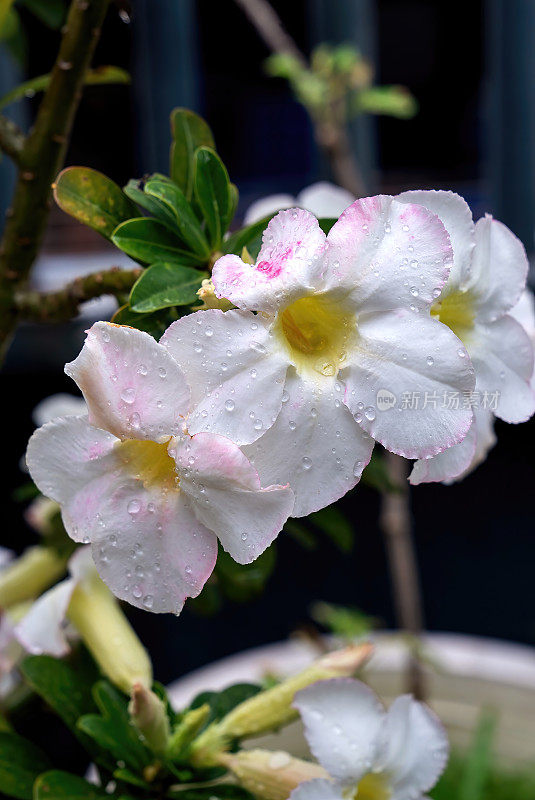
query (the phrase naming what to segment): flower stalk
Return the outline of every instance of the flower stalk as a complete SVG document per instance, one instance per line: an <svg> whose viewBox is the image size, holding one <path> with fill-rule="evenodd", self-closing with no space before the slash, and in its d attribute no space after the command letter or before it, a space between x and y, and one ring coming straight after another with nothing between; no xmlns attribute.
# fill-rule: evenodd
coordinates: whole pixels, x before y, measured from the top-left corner
<svg viewBox="0 0 535 800"><path fill-rule="evenodd" d="M63 575L66 569L66 559L59 556L54 549L41 546L35 546L26 550L24 554L3 570L0 576L0 609L7 609L15 605L37 597Z"/></svg>

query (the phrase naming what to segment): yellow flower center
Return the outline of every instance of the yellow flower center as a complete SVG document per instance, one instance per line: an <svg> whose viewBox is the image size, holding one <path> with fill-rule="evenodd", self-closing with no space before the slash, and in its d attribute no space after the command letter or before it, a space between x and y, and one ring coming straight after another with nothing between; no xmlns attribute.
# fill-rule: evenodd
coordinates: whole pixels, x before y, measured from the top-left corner
<svg viewBox="0 0 535 800"><path fill-rule="evenodd" d="M356 789L351 791L347 796L347 800L389 800L391 793L384 775L373 773L368 773L360 781Z"/></svg>
<svg viewBox="0 0 535 800"><path fill-rule="evenodd" d="M473 326L475 316L472 298L469 292L454 291L434 303L431 309L431 315L450 328L457 336L464 343Z"/></svg>
<svg viewBox="0 0 535 800"><path fill-rule="evenodd" d="M121 442L116 445L119 451L119 456L129 474L142 481L146 489L159 486L166 490L178 488L178 479L175 462L168 452L168 442L160 443L130 439Z"/></svg>
<svg viewBox="0 0 535 800"><path fill-rule="evenodd" d="M323 295L312 295L298 299L279 313L274 330L280 342L286 349L298 372L314 372L326 376L335 376L347 357L347 352L350 338L356 331L356 321L354 315L345 310L342 305Z"/></svg>

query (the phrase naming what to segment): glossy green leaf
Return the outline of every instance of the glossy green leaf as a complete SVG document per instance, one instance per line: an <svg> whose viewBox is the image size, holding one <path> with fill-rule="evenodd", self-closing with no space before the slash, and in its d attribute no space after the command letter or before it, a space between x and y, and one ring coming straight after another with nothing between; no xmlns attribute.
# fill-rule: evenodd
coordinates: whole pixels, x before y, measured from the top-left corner
<svg viewBox="0 0 535 800"><path fill-rule="evenodd" d="M181 237L193 252L198 253L203 259L208 259L210 252L208 243L197 218L185 196L176 184L158 179L151 179L146 183L144 191L148 195L157 199L168 208Z"/></svg>
<svg viewBox="0 0 535 800"><path fill-rule="evenodd" d="M61 172L54 186L54 197L61 209L84 224L92 228L108 239L119 224L138 215L137 207L127 198L118 185L101 173L92 169L84 167L69 167Z"/></svg>
<svg viewBox="0 0 535 800"><path fill-rule="evenodd" d="M243 247L247 247L252 256L252 246L251 245L257 241L261 244L261 238L264 231L273 215L269 215L260 220L233 233L224 241L221 248L223 253L233 253L237 255L241 254Z"/></svg>
<svg viewBox="0 0 535 800"><path fill-rule="evenodd" d="M32 800L34 782L40 773L50 768L50 762L43 752L31 742L16 734L9 732L0 732L0 791L4 794L22 800Z"/></svg>
<svg viewBox="0 0 535 800"><path fill-rule="evenodd" d="M176 231L176 219L174 214L167 205L160 200L144 191L145 182L142 180L131 179L123 190L127 196L141 208L169 227L171 230Z"/></svg>
<svg viewBox="0 0 535 800"><path fill-rule="evenodd" d="M153 336L156 340L159 340L167 328L177 317L173 309L173 314L167 307L160 311L151 313L135 313L127 304L118 309L111 321L119 325L126 325L146 332Z"/></svg>
<svg viewBox="0 0 535 800"><path fill-rule="evenodd" d="M164 261L188 266L192 266L202 263L202 259L186 249L183 241L163 223L155 219L144 217L138 217L124 222L115 229L111 239L117 247L136 260L148 264Z"/></svg>
<svg viewBox="0 0 535 800"><path fill-rule="evenodd" d="M151 762L151 754L141 740L138 733L131 723L128 711L128 699L107 681L102 680L96 683L93 689L94 699L100 710L100 715L94 714L85 715L77 721L79 729L94 740L101 749L109 754L118 762L122 762L135 771L141 770Z"/></svg>
<svg viewBox="0 0 535 800"><path fill-rule="evenodd" d="M230 224L233 204L228 173L220 158L211 148L201 147L195 153L195 197L206 222L209 239L213 249L220 248L224 234Z"/></svg>
<svg viewBox="0 0 535 800"><path fill-rule="evenodd" d="M130 306L132 310L141 313L153 312L166 307L190 304L198 300L196 293L200 287L203 279L207 277L208 273L166 262L160 262L154 264L143 272L133 288L130 297Z"/></svg>
<svg viewBox="0 0 535 800"><path fill-rule="evenodd" d="M180 188L188 200L192 198L194 183L194 154L198 147L205 146L216 149L212 133L206 122L198 115L189 109L177 108L171 114L171 128L173 141L171 146L170 165L171 178Z"/></svg>
<svg viewBox="0 0 535 800"><path fill-rule="evenodd" d="M0 98L0 110L5 107L24 98L31 97L40 92L46 91L50 83L51 78L51 74L46 74L36 77L16 86ZM122 84L126 84L130 83L130 76L126 71L118 67L112 66L102 66L95 69L88 70L85 77L84 85Z"/></svg>
<svg viewBox="0 0 535 800"><path fill-rule="evenodd" d="M332 227L337 222L337 218L322 218L317 220L320 227L325 234L328 234Z"/></svg>
<svg viewBox="0 0 535 800"><path fill-rule="evenodd" d="M102 789L73 774L58 770L51 770L39 776L35 784L33 800L113 800L114 795L109 795Z"/></svg>

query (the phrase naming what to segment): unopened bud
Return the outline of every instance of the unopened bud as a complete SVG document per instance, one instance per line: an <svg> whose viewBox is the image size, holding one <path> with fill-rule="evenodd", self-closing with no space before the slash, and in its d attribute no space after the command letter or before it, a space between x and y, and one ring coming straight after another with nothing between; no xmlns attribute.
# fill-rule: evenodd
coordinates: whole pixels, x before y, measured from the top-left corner
<svg viewBox="0 0 535 800"><path fill-rule="evenodd" d="M61 557L51 548L37 546L28 549L0 573L0 608L6 609L13 605L37 597L63 575L66 569L66 559Z"/></svg>
<svg viewBox="0 0 535 800"><path fill-rule="evenodd" d="M329 778L327 772L317 764L295 758L283 751L274 752L258 749L230 754L224 754L221 758L221 763L232 772L241 786L263 800L287 800L294 789L301 783L320 778Z"/></svg>
<svg viewBox="0 0 535 800"><path fill-rule="evenodd" d="M201 310L206 309L218 309L224 311L226 311L234 307L230 301L223 298L218 298L215 292L215 288L211 279L204 279L199 290L197 291L197 295L202 303Z"/></svg>
<svg viewBox="0 0 535 800"><path fill-rule="evenodd" d="M129 695L137 683L149 690L152 683L152 666L147 653L123 612L116 599L107 587L100 579L96 571L92 571L86 578L79 582L73 593L67 614L105 675L119 688Z"/></svg>
<svg viewBox="0 0 535 800"><path fill-rule="evenodd" d="M172 759L178 757L192 742L205 723L210 713L210 706L206 703L199 707L188 711L174 730L170 738L167 750L168 757Z"/></svg>
<svg viewBox="0 0 535 800"><path fill-rule="evenodd" d="M212 725L203 732L192 746L192 760L198 765L212 765L218 761L218 754L227 749L232 740L256 736L285 725L297 717L298 713L292 705L296 692L320 680L341 677L351 677L372 653L372 647L369 643L350 646L323 656L301 672L270 689L259 693L235 707L232 711L219 722Z"/></svg>
<svg viewBox="0 0 535 800"><path fill-rule="evenodd" d="M167 748L170 732L170 727L165 704L156 694L141 684L135 684L133 688L129 708L131 720L143 737L151 751L158 756L163 756Z"/></svg>

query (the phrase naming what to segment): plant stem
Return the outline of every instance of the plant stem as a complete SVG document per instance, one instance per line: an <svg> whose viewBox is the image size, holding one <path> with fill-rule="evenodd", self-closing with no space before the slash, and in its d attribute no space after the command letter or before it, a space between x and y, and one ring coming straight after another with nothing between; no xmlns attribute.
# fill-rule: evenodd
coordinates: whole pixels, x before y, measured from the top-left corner
<svg viewBox="0 0 535 800"><path fill-rule="evenodd" d="M336 182L356 197L365 196L366 188L348 136L345 121L339 121L338 109L333 109L330 101L318 116L312 109L306 107L313 125L316 142L323 151L330 164ZM273 53L288 54L294 57L305 70L310 69L307 59L284 28L280 19L268 0L235 0L247 16L261 37Z"/></svg>
<svg viewBox="0 0 535 800"><path fill-rule="evenodd" d="M380 520L385 539L398 625L416 640L421 636L423 625L423 613L416 554L414 545L410 507L410 498L407 480L408 470L406 460L387 451L386 456L387 471L391 484L397 488L383 493L381 516ZM412 646L409 658L407 681L409 690L417 699L424 700L425 693L424 676L421 663L418 657L417 647Z"/></svg>
<svg viewBox="0 0 535 800"><path fill-rule="evenodd" d="M32 265L38 252L45 231L50 205L51 185L63 163L74 118L80 99L84 78L100 34L102 25L110 0L72 0L55 65L52 71L50 83L39 109L35 123L18 155L19 173L12 206L8 214L0 251L0 361L4 357L19 316L14 300L15 294L25 286Z"/></svg>
<svg viewBox="0 0 535 800"><path fill-rule="evenodd" d="M76 278L62 289L56 292L42 293L35 291L20 291L15 296L15 302L19 317L25 321L40 322L53 322L66 321L77 315L81 303L105 294L118 295L129 292L132 287L142 272L141 268L126 270L113 266L111 269L94 273Z"/></svg>
<svg viewBox="0 0 535 800"><path fill-rule="evenodd" d="M19 166L21 162L21 155L25 142L25 136L18 126L14 122L4 115L0 115L0 149L14 161Z"/></svg>

